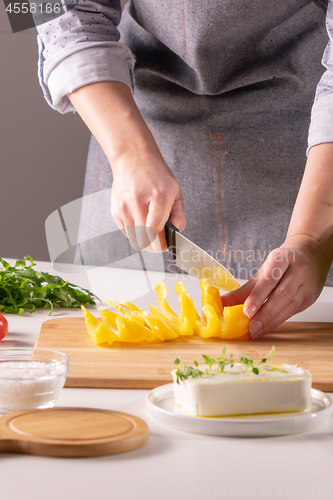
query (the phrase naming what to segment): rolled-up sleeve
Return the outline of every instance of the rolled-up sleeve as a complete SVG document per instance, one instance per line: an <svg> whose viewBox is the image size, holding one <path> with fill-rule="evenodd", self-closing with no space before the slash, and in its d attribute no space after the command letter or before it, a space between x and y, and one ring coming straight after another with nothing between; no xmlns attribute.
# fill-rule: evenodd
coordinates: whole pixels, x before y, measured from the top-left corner
<svg viewBox="0 0 333 500"><path fill-rule="evenodd" d="M37 27L38 34L37 38L39 54L38 71L39 80L46 100L52 107L62 113L75 110L67 97L68 94L81 87L88 84L101 81L116 81L124 83L133 89L133 80L134 56L128 47L118 41L120 37L117 27L121 16L120 0L79 0L78 4L63 15L51 21Z"/></svg>
<svg viewBox="0 0 333 500"><path fill-rule="evenodd" d="M329 0L326 18L326 27L329 39L328 45L327 45L322 59L322 63L326 70L318 84L311 114L311 120L308 138L308 152L311 147L318 144L328 142L333 142L333 1Z"/></svg>

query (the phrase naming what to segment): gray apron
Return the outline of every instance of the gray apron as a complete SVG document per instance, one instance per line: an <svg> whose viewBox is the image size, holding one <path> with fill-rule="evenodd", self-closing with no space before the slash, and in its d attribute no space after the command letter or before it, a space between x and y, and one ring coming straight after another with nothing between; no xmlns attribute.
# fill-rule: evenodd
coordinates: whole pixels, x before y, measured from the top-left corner
<svg viewBox="0 0 333 500"><path fill-rule="evenodd" d="M271 250L281 245L284 240L304 169L310 113L316 86L324 70L320 62L328 38L325 29L325 12L310 0L215 0L206 3L196 0L171 0L167 2L148 0L130 0L124 10L120 27L121 41L130 47L136 58L135 75L135 100L161 151L182 189L187 225L184 234L219 260L237 277L249 279L256 272ZM114 231L116 226L110 215L109 196L112 180L111 168L96 140L92 138L88 158L84 195L107 189L99 202L90 197L83 204L79 240L84 241L95 236ZM92 255L102 255L105 263L120 253L116 243L102 244L97 250L92 246ZM161 265L161 259L151 256L148 265L157 270ZM166 269L170 271L175 267L166 252L164 259ZM332 271L327 284L333 284Z"/></svg>

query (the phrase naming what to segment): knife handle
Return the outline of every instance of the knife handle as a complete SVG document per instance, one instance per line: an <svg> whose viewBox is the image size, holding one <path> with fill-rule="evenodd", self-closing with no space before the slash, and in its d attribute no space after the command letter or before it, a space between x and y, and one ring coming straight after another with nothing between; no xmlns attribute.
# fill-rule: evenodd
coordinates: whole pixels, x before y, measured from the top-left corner
<svg viewBox="0 0 333 500"><path fill-rule="evenodd" d="M168 249L174 261L175 259L176 261L176 238L175 233L180 231L179 230L179 229L173 225L169 220L165 225L165 234L168 247Z"/></svg>

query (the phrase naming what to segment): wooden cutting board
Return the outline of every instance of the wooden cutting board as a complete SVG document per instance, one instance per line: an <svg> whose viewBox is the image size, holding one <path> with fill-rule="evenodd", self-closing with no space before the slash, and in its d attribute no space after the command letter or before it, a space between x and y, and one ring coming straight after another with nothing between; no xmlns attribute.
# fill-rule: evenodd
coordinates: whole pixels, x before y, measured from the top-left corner
<svg viewBox="0 0 333 500"><path fill-rule="evenodd" d="M60 318L49 320L43 323L37 342L36 347L56 350L68 354L71 358L71 364L65 387L121 388L150 389L173 381L170 372L175 366L173 361L180 353L182 361L193 364L193 360L202 361L202 353L214 357L220 356L224 343L227 347L227 353L233 353L235 358L242 355L255 360L260 360L268 353L274 344L276 349L273 361L279 363L297 364L310 371L313 376L313 388L333 393L333 323L286 322L274 332L258 340L252 340L247 336L234 341L211 339L206 340L196 337L178 339L172 341L141 345L121 344L109 346L96 346L90 339L86 331L83 318Z"/></svg>

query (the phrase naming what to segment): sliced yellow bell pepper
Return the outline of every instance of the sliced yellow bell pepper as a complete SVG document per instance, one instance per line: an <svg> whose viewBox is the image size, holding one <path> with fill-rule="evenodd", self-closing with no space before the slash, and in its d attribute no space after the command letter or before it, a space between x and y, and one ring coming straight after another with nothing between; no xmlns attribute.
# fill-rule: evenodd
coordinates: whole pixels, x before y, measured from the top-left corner
<svg viewBox="0 0 333 500"><path fill-rule="evenodd" d="M135 307L129 307L134 305L129 303L121 304L120 304L116 302L108 300L105 299L106 304L107 303L113 308L117 310L123 314L126 317L130 319L134 319L138 322L143 325L145 324L145 316L146 312L136 306Z"/></svg>
<svg viewBox="0 0 333 500"><path fill-rule="evenodd" d="M192 298L181 283L177 283L175 288L179 298L180 315L178 316L170 307L166 299L168 291L164 283L159 283L156 285L157 297L159 306L162 313L161 317L167 322L168 326L174 330L178 335L187 336L193 335L193 326L195 327L198 316Z"/></svg>
<svg viewBox="0 0 333 500"><path fill-rule="evenodd" d="M158 339L162 341L177 338L178 334L172 327L172 322L169 323L159 312L155 306L150 305L152 316L147 312L138 307L126 301L124 306L111 301L107 301L111 306L122 312L129 320L127 324L129 332L133 335L132 330L133 328L138 329L137 321L143 327L139 330L145 335L146 340L151 341ZM185 327L181 325L177 328L180 330ZM185 320L186 326L187 324L187 320Z"/></svg>
<svg viewBox="0 0 333 500"><path fill-rule="evenodd" d="M133 321L133 327L138 328L137 323L139 323L144 329L140 329L145 338L148 342L152 342L158 338L154 332L151 329L146 320L147 316L149 316L148 312L143 310L137 306L128 302L124 302L124 305L112 301L104 300L115 309L123 312L124 316L128 319Z"/></svg>
<svg viewBox="0 0 333 500"><path fill-rule="evenodd" d="M136 320L129 320L107 309L100 309L100 314L103 321L108 327L120 342L139 342L146 339L142 334L138 328L133 328L132 324ZM140 324L136 322L136 326Z"/></svg>
<svg viewBox="0 0 333 500"><path fill-rule="evenodd" d="M168 292L164 283L159 283L156 287L158 295L158 301L162 314L171 323L168 323L174 331L180 334L178 330L180 322L187 318L191 324L193 331L203 338L218 337L226 339L229 338L236 338L247 334L247 326L249 321L243 313L243 306L235 306L223 308L221 297L218 289L210 285L206 279L201 279L200 284L202 295L202 309L203 317L200 318L195 308L192 297L187 291L182 283L178 282L175 287L175 289L179 297L180 316L177 316L171 309L166 300Z"/></svg>
<svg viewBox="0 0 333 500"><path fill-rule="evenodd" d="M138 343L144 341L152 342L157 339L161 341L176 339L180 336L190 336L194 333L203 338L217 337L225 339L237 338L246 334L249 320L243 313L243 305L224 307L218 290L203 279L200 283L202 295L202 318L198 315L192 298L182 283L178 282L175 287L179 303L180 314L178 315L171 309L166 299L168 291L164 283L158 283L156 287L158 303L161 313L155 305L150 305L151 314L128 302L121 304L107 300L106 302L123 315L117 314L103 307L100 311L102 322L98 320L82 306L83 313L88 333L93 342L98 344L107 342L111 344L115 342Z"/></svg>
<svg viewBox="0 0 333 500"><path fill-rule="evenodd" d="M156 336L158 338L163 341L168 340L172 340L178 337L177 333L166 324L166 322L161 320L160 316L161 316L156 306L150 305L151 313L152 311L152 316L148 315L146 319L148 324Z"/></svg>
<svg viewBox="0 0 333 500"><path fill-rule="evenodd" d="M210 285L206 279L200 279L200 286L202 294L202 308L207 304L211 305L215 310L218 317L221 318L223 317L223 307L221 297L218 289Z"/></svg>
<svg viewBox="0 0 333 500"><path fill-rule="evenodd" d="M226 339L230 339L240 337L244 335L248 332L248 324L250 320L244 315L243 310L243 304L239 305L226 307L223 310L223 314L222 329L221 338Z"/></svg>
<svg viewBox="0 0 333 500"><path fill-rule="evenodd" d="M159 312L157 306L149 305L151 313L154 317L159 319L163 325L165 325L167 331L171 330L175 334L178 336L184 336L193 335L193 331L190 324L188 320L184 316L182 324L177 321L172 322L167 318ZM170 331L167 337L170 338Z"/></svg>
<svg viewBox="0 0 333 500"><path fill-rule="evenodd" d="M117 338L112 339L114 337L112 333L103 322L99 322L99 320L94 317L85 307L81 305L81 308L87 331L92 341L96 344L102 344L107 342L111 344L115 341L117 341Z"/></svg>
<svg viewBox="0 0 333 500"><path fill-rule="evenodd" d="M204 304L202 311L203 313L203 318L197 321L197 332L200 337L205 338L216 337L220 337L222 329L221 326L221 320L218 316L213 306L209 304Z"/></svg>
<svg viewBox="0 0 333 500"><path fill-rule="evenodd" d="M157 296L158 304L163 315L171 321L177 321L178 317L176 313L171 309L167 301L166 300L168 293L165 283L161 282L157 283L155 288L157 292Z"/></svg>
<svg viewBox="0 0 333 500"><path fill-rule="evenodd" d="M194 304L192 297L181 282L177 282L175 286L175 291L179 297L179 301L180 315L188 319L191 325L194 334L196 331L196 327L199 316Z"/></svg>
<svg viewBox="0 0 333 500"><path fill-rule="evenodd" d="M215 337L219 337L225 339L237 338L247 334L249 319L243 314L243 305L240 305L223 308L223 300L220 295L218 289L210 285L206 279L199 280L202 293L202 301L203 319L198 322L198 333L202 338ZM217 323L217 317L220 322L220 333L217 335L218 330Z"/></svg>
<svg viewBox="0 0 333 500"><path fill-rule="evenodd" d="M125 300L124 304L130 309L138 313L139 314L140 314L142 313L147 314L146 311L143 310L139 307L129 302L126 302Z"/></svg>

